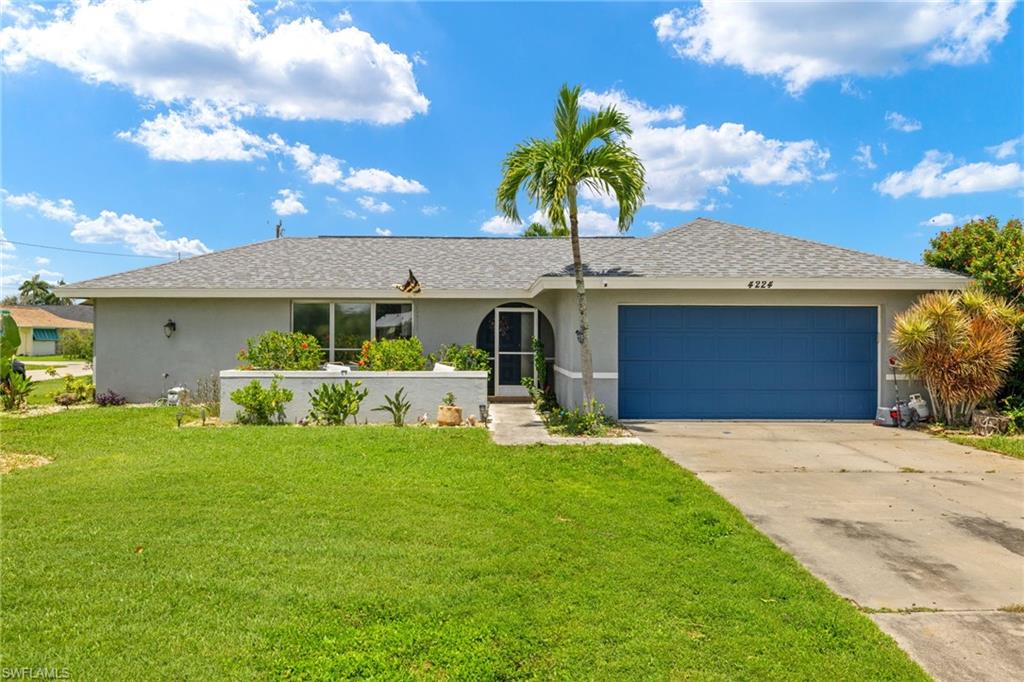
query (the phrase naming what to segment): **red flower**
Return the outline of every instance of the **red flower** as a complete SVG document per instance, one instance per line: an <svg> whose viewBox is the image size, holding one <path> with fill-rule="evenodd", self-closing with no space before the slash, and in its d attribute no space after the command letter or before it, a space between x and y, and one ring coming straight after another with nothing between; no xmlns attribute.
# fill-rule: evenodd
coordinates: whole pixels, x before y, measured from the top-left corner
<svg viewBox="0 0 1024 682"><path fill-rule="evenodd" d="M307 342L303 342L300 344L300 348L303 350L308 350L309 346Z"/></svg>

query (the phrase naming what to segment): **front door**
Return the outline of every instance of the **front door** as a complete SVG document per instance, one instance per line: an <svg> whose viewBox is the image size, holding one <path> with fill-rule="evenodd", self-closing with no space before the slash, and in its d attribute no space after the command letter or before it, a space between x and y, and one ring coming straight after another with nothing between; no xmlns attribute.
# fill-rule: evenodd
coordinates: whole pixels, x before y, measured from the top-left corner
<svg viewBox="0 0 1024 682"><path fill-rule="evenodd" d="M495 393L499 396L527 396L528 392L521 382L524 377L535 378L532 345L532 338L538 335L538 318L536 309L510 308L496 308L495 313Z"/></svg>

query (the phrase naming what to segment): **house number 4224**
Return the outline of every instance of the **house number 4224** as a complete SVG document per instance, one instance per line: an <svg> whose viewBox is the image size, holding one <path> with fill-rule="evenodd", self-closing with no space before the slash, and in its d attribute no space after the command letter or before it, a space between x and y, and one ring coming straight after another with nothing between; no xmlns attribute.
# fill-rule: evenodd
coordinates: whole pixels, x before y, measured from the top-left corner
<svg viewBox="0 0 1024 682"><path fill-rule="evenodd" d="M748 288L755 289L768 289L772 288L773 284L773 280L752 280L748 282Z"/></svg>

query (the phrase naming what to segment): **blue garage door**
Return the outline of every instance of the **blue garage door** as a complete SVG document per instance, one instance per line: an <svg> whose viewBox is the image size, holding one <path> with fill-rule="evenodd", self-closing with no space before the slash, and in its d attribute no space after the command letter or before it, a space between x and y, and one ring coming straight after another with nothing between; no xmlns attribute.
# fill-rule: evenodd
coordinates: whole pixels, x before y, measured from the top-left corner
<svg viewBox="0 0 1024 682"><path fill-rule="evenodd" d="M877 400L877 314L875 308L841 307L623 306L619 308L619 414L621 418L762 419L873 419Z"/></svg>

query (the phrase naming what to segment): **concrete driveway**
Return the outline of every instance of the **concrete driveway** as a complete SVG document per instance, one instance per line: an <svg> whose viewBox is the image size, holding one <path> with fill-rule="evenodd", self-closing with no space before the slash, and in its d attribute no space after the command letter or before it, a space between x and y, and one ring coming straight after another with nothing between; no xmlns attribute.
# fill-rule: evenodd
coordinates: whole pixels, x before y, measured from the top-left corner
<svg viewBox="0 0 1024 682"><path fill-rule="evenodd" d="M857 423L633 422L628 426L636 435L697 475L740 509L747 518L835 591L871 613L871 617L938 680L1024 679L1024 613L1000 610L1024 603L1024 461L966 447L918 433Z"/></svg>

